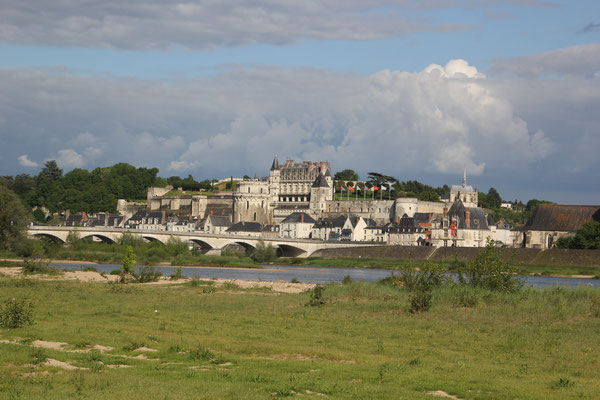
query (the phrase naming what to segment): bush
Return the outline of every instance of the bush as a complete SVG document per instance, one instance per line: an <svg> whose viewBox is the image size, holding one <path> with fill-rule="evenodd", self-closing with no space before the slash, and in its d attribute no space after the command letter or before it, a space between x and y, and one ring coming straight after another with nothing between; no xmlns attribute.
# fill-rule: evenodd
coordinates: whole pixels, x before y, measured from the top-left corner
<svg viewBox="0 0 600 400"><path fill-rule="evenodd" d="M266 245L262 239L260 239L255 249L251 252L250 258L256 262L260 263L271 262L276 259L276 251L274 247L270 243Z"/></svg>
<svg viewBox="0 0 600 400"><path fill-rule="evenodd" d="M412 313L422 312L426 312L430 310L432 303L432 296L431 291L427 290L417 290L411 295L409 299L410 305L409 311Z"/></svg>
<svg viewBox="0 0 600 400"><path fill-rule="evenodd" d="M190 252L188 243L179 239L174 237L170 237L165 245L165 249L167 253L171 256L178 256L187 254Z"/></svg>
<svg viewBox="0 0 600 400"><path fill-rule="evenodd" d="M311 296L309 301L306 305L313 306L320 306L326 304L326 300L323 297L324 290L324 286L319 284L315 286L311 292Z"/></svg>
<svg viewBox="0 0 600 400"><path fill-rule="evenodd" d="M428 291L434 288L439 287L446 283L448 279L446 276L444 267L440 264L436 263L425 263L419 270L409 266L404 267L396 274L392 274L391 278L385 278L380 282L391 284L394 286L401 286L411 292L419 290L422 291Z"/></svg>
<svg viewBox="0 0 600 400"><path fill-rule="evenodd" d="M473 290L469 290L468 288L464 288L457 291L456 296L454 300L454 306L459 307L471 308L476 307L479 301L479 297L477 293Z"/></svg>
<svg viewBox="0 0 600 400"><path fill-rule="evenodd" d="M132 247L133 246L127 246L127 253L125 257L123 258L122 263L122 272L125 274L133 274L135 269L135 265L136 255Z"/></svg>
<svg viewBox="0 0 600 400"><path fill-rule="evenodd" d="M506 292L515 292L521 289L524 284L523 279L516 275L519 269L502 260L496 248L493 240L489 239L485 247L478 252L477 256L464 267L457 271L457 279L460 284L486 288L492 290Z"/></svg>
<svg viewBox="0 0 600 400"><path fill-rule="evenodd" d="M141 268L139 273L133 273L133 277L135 281L139 283L154 282L158 281L162 274L158 269L152 266L145 266Z"/></svg>
<svg viewBox="0 0 600 400"><path fill-rule="evenodd" d="M22 327L25 325L29 325L33 324L33 307L32 303L12 298L5 301L3 305L0 308L0 327L13 329Z"/></svg>
<svg viewBox="0 0 600 400"><path fill-rule="evenodd" d="M293 278L292 278L290 282L293 283L300 283L300 281L295 277Z"/></svg>
<svg viewBox="0 0 600 400"><path fill-rule="evenodd" d="M58 274L62 272L57 268L48 266L48 263L32 257L29 257L25 259L24 258L23 263L22 272L27 275L30 274Z"/></svg>
<svg viewBox="0 0 600 400"><path fill-rule="evenodd" d="M171 280L178 280L182 278L182 267L179 267L175 268L173 275L170 276Z"/></svg>
<svg viewBox="0 0 600 400"><path fill-rule="evenodd" d="M121 269L115 269L111 271L110 274L113 275L119 275L123 272L122 271Z"/></svg>
<svg viewBox="0 0 600 400"><path fill-rule="evenodd" d="M344 285L351 284L353 281L351 277L349 276L351 275L347 275L343 278L342 283Z"/></svg>

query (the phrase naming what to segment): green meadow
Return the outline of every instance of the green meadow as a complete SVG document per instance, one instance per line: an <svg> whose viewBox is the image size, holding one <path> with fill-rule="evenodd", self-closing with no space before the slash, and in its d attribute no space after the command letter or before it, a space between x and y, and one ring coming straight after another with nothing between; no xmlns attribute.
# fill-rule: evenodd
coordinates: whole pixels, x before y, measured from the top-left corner
<svg viewBox="0 0 600 400"><path fill-rule="evenodd" d="M527 288L509 294L468 287L446 286L433 288L429 312L410 312L410 293L403 288L383 283L345 282L298 294L280 293L265 289L243 289L229 282L220 286L208 279L167 285L96 283L58 280L48 281L2 275L0 279L0 306L14 299L31 304L33 324L17 328L0 328L0 399L250 399L295 398L376 399L437 399L432 392L464 399L600 399L600 290L590 288L542 290ZM62 342L59 348L35 347L47 342Z"/></svg>

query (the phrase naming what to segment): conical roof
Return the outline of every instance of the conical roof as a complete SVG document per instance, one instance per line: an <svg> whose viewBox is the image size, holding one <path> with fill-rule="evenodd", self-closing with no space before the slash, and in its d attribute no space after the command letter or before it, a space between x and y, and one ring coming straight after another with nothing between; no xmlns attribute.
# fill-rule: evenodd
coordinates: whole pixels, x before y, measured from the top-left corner
<svg viewBox="0 0 600 400"><path fill-rule="evenodd" d="M326 180L324 175L320 172L319 173L319 174L312 185L313 188L324 187L329 188L329 185Z"/></svg>
<svg viewBox="0 0 600 400"><path fill-rule="evenodd" d="M276 155L273 161L272 165L270 169L271 171L275 170L279 170L280 168L278 161L278 157Z"/></svg>
<svg viewBox="0 0 600 400"><path fill-rule="evenodd" d="M325 175L325 177L331 177L332 175L331 173L331 169L329 168L327 168Z"/></svg>

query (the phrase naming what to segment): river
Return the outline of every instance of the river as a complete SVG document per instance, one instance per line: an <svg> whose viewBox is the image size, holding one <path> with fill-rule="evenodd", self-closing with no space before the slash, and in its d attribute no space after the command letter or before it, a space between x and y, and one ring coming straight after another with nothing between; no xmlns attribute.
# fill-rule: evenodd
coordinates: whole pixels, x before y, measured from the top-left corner
<svg viewBox="0 0 600 400"><path fill-rule="evenodd" d="M347 274L355 281L376 281L390 276L393 271L382 269L356 268L339 268L311 266L269 265L264 265L262 269L253 269L218 267L182 267L182 275L186 277L210 279L210 278L264 281L290 281L294 278L303 283L316 283L341 282ZM526 284L538 288L557 286L573 287L584 286L590 286L600 288L600 280L596 279L573 278L538 276L525 276ZM115 269L120 269L121 265L97 264L87 264L83 265L60 263L51 263L51 265L65 270L79 270L90 266L101 272L109 273ZM164 276L173 275L175 267L167 266L157 266Z"/></svg>

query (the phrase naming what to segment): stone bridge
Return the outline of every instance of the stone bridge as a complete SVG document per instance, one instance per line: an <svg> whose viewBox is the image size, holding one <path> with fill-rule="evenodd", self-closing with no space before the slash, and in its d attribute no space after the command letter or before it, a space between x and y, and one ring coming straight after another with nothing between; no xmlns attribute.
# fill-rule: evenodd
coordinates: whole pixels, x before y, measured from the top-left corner
<svg viewBox="0 0 600 400"><path fill-rule="evenodd" d="M47 237L65 243L70 232L77 232L80 239L91 237L109 243L117 243L125 232L135 236L140 237L148 241L157 241L166 244L170 238L175 238L201 248L203 252L210 254L220 254L222 249L229 245L236 244L240 245L247 249L254 249L261 239L267 244L271 244L277 251L278 256L307 258L318 250L333 248L343 248L370 245L379 246L383 245L361 242L326 242L317 240L261 237L240 235L224 235L209 234L202 232L180 232L115 228L97 227L69 227L47 226L30 226L27 231L31 237Z"/></svg>

